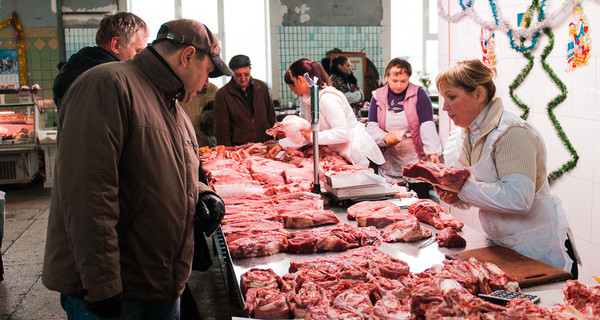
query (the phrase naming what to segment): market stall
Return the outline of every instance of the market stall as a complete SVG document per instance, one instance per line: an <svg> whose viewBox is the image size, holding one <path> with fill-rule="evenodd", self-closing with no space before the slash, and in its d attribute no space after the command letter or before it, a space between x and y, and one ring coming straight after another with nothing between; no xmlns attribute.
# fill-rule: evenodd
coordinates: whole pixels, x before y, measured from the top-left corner
<svg viewBox="0 0 600 320"><path fill-rule="evenodd" d="M419 226L429 231L430 235L413 242L385 242L372 238L365 242L372 234L370 230L374 230L377 238L383 231L383 226L371 221L365 227L363 219L349 219L350 207L356 201L341 201L329 192L322 197L309 192L312 186L312 163L301 151L294 157L289 153L284 161L279 162L263 157L269 147L260 143L234 148L216 148L203 157L203 166L214 189L224 198L228 213L224 219L222 229L215 236L215 243L226 279L234 316L248 317L254 315L246 310L247 286L242 283L243 276L254 269L267 270L284 279L294 272L297 266L319 260L344 261L354 252L379 255L385 260L405 264L409 277L419 277L420 273L433 275L452 259L469 259L463 253L480 254L481 262L467 262L486 269L485 261L490 261L502 266L502 274L508 274L509 283L518 283L518 287L512 285L488 287L480 293L500 288L515 290L519 287L542 298L540 304L534 306L548 308L562 299L562 291L572 274L519 255L513 251L500 251L481 233L461 224L457 233L467 241L465 247L455 248L440 247L435 240L443 228L419 221ZM360 244L328 250L328 245L313 247L314 241L302 242L304 237L325 235L323 239L331 239L332 232L339 234L357 231L363 232ZM384 202L403 211L418 199L407 198L383 197L372 202ZM321 170L325 172L321 177L323 184L332 183L326 176L331 175L332 166L325 161L321 161ZM342 166L337 162L338 175L353 171L352 166ZM481 285L493 281L485 277L479 280ZM298 180L298 171L304 171L304 180ZM278 243L280 238L286 238L287 246ZM293 239L301 239L301 245ZM327 216L332 211L335 217ZM329 241L315 240L320 243Z"/></svg>

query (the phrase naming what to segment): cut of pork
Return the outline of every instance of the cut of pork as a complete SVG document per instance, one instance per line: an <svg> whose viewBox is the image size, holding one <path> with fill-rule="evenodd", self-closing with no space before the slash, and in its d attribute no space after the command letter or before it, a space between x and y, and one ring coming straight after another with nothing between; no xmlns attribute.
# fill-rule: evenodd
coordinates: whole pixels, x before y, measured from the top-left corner
<svg viewBox="0 0 600 320"><path fill-rule="evenodd" d="M428 199L421 199L409 205L408 212L412 214L420 221L433 226L440 230L449 227L454 229L460 231L465 224L461 221L453 216L437 203Z"/></svg>
<svg viewBox="0 0 600 320"><path fill-rule="evenodd" d="M470 176L470 171L467 169L463 169L440 163L420 161L420 162L409 164L403 169L403 176L406 178L412 178L427 182L431 184L450 185L466 179Z"/></svg>
<svg viewBox="0 0 600 320"><path fill-rule="evenodd" d="M422 228L419 222L416 217L410 217L412 218L401 221L396 222L385 227L381 232L381 234L385 242L412 242L431 237L432 234L431 231L425 228Z"/></svg>
<svg viewBox="0 0 600 320"><path fill-rule="evenodd" d="M437 234L436 239L438 246L451 248L464 247L466 246L466 240L461 236L455 230L451 228L445 228Z"/></svg>

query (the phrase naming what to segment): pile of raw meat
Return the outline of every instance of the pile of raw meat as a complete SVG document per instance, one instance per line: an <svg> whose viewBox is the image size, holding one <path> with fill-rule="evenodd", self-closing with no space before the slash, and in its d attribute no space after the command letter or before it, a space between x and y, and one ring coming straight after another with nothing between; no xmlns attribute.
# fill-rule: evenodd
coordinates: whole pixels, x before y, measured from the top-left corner
<svg viewBox="0 0 600 320"><path fill-rule="evenodd" d="M569 281L565 290L564 304L556 306L549 310L522 298L514 300L505 307L489 303L477 297L478 293L489 293L499 289L520 291L516 280L491 263L481 263L473 259L466 261L447 261L442 265L436 265L420 273L410 273L407 264L386 254L373 247L363 247L335 256L308 261L292 262L288 274L280 276L270 269L252 268L241 276L240 286L246 298L246 307L251 317L265 319L285 319L294 318L317 319L596 319L600 314L599 286L587 288L577 281Z"/></svg>

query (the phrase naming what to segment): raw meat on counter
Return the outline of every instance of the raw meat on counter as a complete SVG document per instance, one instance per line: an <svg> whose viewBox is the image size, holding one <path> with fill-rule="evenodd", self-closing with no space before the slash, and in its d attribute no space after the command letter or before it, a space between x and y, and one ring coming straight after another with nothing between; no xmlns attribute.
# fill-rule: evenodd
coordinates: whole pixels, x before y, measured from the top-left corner
<svg viewBox="0 0 600 320"><path fill-rule="evenodd" d="M400 207L390 202L384 201L364 201L353 205L347 209L349 220L356 220L359 227L373 226L377 228L383 228L395 222L407 220L413 218L413 216L407 212L402 210Z"/></svg>
<svg viewBox="0 0 600 320"><path fill-rule="evenodd" d="M449 228L445 228L437 234L436 239L438 246L451 248L464 247L466 246L466 240L457 233L455 229Z"/></svg>
<svg viewBox="0 0 600 320"><path fill-rule="evenodd" d="M287 247L287 235L280 231L272 231L258 235L253 234L238 238L228 242L229 252L233 258L246 258L272 255L279 252L284 252Z"/></svg>
<svg viewBox="0 0 600 320"><path fill-rule="evenodd" d="M282 284L282 280L280 276L275 273L272 269L268 268L268 269L253 268L241 275L240 288L245 296L247 291L252 288L272 288L278 290L280 289Z"/></svg>
<svg viewBox="0 0 600 320"><path fill-rule="evenodd" d="M600 285L587 287L577 280L568 280L566 287L563 288L564 298L565 305L556 307L552 310L555 312L567 313L576 313L571 309L575 309L587 319L600 319Z"/></svg>
<svg viewBox="0 0 600 320"><path fill-rule="evenodd" d="M454 229L460 231L465 224L463 222L453 216L437 203L428 199L421 199L411 204L408 209L408 212L412 214L420 221L433 226L440 230L449 227Z"/></svg>
<svg viewBox="0 0 600 320"><path fill-rule="evenodd" d="M287 252L296 253L309 253L329 251L344 251L350 248L354 248L367 245L377 245L382 243L376 228L359 228L343 223L334 227L303 230L290 233L288 241Z"/></svg>
<svg viewBox="0 0 600 320"><path fill-rule="evenodd" d="M411 217L411 218L393 223L385 227L381 232L381 234L385 242L412 242L431 237L432 234L431 231L425 228L422 228L419 222L415 217Z"/></svg>
<svg viewBox="0 0 600 320"><path fill-rule="evenodd" d="M456 183L461 180L466 180L470 175L470 171L467 169L462 169L452 166L440 163L427 162L423 161L420 161L416 163L408 164L403 170L403 176L406 178L411 178L421 180L433 184L450 185Z"/></svg>
<svg viewBox="0 0 600 320"><path fill-rule="evenodd" d="M286 296L286 294L278 290L271 288L257 288L259 289L251 288L246 295L246 307L250 316L254 318L263 319L286 319L290 318L290 311Z"/></svg>
<svg viewBox="0 0 600 320"><path fill-rule="evenodd" d="M297 211L298 209L294 211L281 213L280 214L283 220L285 228L298 229L312 227L329 224L335 224L339 223L339 220L333 211L329 210L320 209L308 210Z"/></svg>

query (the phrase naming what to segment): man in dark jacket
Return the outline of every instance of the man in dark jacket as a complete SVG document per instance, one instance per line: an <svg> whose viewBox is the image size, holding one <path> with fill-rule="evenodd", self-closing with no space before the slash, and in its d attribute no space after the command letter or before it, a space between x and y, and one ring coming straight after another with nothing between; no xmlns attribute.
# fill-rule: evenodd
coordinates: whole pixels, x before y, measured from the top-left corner
<svg viewBox="0 0 600 320"><path fill-rule="evenodd" d="M59 69L59 73L55 79L53 87L54 99L55 103L59 107L62 98L73 81L81 74L91 68L103 63L119 61L130 59L136 54L146 47L148 39L148 28L145 22L141 18L134 14L126 12L118 12L113 14L106 14L100 22L98 28L96 35L96 46L83 48L71 56L69 60Z"/></svg>
<svg viewBox="0 0 600 320"><path fill-rule="evenodd" d="M61 293L61 304L70 319L91 319L90 312L102 318L137 319L179 319L179 300L191 271L194 248L194 225L208 236L217 229L224 214L224 203L209 187L198 182L199 156L193 125L177 101L187 102L209 84L208 78L232 73L220 58L219 40L202 23L187 19L179 19L162 24L155 41L132 59L115 63L106 63L91 69L76 79L66 94L59 112L58 141L54 186L49 215L42 281L47 288Z"/></svg>
<svg viewBox="0 0 600 320"><path fill-rule="evenodd" d="M251 66L249 57L242 55L236 55L229 61L229 67L234 73L231 81L217 91L215 98L215 133L218 145L235 146L251 142L264 142L273 138L264 132L273 126L276 120L274 106L268 86L263 82L250 76Z"/></svg>

